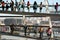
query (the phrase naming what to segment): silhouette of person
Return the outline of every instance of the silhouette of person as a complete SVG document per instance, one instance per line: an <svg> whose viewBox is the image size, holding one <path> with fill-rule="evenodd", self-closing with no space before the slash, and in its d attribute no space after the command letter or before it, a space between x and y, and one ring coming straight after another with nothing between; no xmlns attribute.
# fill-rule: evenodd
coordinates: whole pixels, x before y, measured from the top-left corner
<svg viewBox="0 0 60 40"><path fill-rule="evenodd" d="M18 3L17 0L15 0L15 12L18 7Z"/></svg>
<svg viewBox="0 0 60 40"><path fill-rule="evenodd" d="M13 11L14 2L11 0L10 7L11 7L11 11Z"/></svg>
<svg viewBox="0 0 60 40"><path fill-rule="evenodd" d="M33 6L34 14L36 12L37 8L37 2L35 0Z"/></svg>
<svg viewBox="0 0 60 40"><path fill-rule="evenodd" d="M58 2L56 2L55 9L57 13L58 7Z"/></svg>
<svg viewBox="0 0 60 40"><path fill-rule="evenodd" d="M29 13L30 4L29 0L27 3L27 8Z"/></svg>
<svg viewBox="0 0 60 40"><path fill-rule="evenodd" d="M3 1L1 2L2 6L2 10L4 11L5 2Z"/></svg>
<svg viewBox="0 0 60 40"><path fill-rule="evenodd" d="M9 6L8 5L8 1L6 1L6 12L8 10Z"/></svg>
<svg viewBox="0 0 60 40"><path fill-rule="evenodd" d="M40 4L40 13L42 9L42 1Z"/></svg>
<svg viewBox="0 0 60 40"><path fill-rule="evenodd" d="M23 1L21 5L21 7L23 10L24 13L25 2Z"/></svg>

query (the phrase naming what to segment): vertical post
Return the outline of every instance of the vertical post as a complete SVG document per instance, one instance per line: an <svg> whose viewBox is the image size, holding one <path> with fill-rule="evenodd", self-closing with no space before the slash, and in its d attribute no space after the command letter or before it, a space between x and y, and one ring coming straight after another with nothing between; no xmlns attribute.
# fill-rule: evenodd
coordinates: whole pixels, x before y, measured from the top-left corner
<svg viewBox="0 0 60 40"><path fill-rule="evenodd" d="M23 24L26 25L25 18L26 15L23 15ZM29 40L27 38L24 40Z"/></svg>
<svg viewBox="0 0 60 40"><path fill-rule="evenodd" d="M24 30L24 34L26 37L27 28L25 20L25 15L23 15L23 20Z"/></svg>
<svg viewBox="0 0 60 40"><path fill-rule="evenodd" d="M23 15L23 23L25 26L25 15Z"/></svg>
<svg viewBox="0 0 60 40"><path fill-rule="evenodd" d="M45 2L46 8L46 12L49 13L48 4L49 6L48 0L44 0Z"/></svg>
<svg viewBox="0 0 60 40"><path fill-rule="evenodd" d="M51 38L53 38L53 34L52 25L51 18L49 16L49 25L52 31L51 36Z"/></svg>
<svg viewBox="0 0 60 40"><path fill-rule="evenodd" d="M36 38L38 35L38 29L37 31L38 27L36 27ZM37 25L39 25L39 20L37 18Z"/></svg>

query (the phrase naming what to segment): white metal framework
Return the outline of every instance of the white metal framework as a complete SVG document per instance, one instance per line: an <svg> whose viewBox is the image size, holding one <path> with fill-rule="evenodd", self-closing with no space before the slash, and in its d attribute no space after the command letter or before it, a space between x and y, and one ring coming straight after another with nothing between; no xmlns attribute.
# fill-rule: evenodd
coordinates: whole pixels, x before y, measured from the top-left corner
<svg viewBox="0 0 60 40"><path fill-rule="evenodd" d="M52 25L51 19L52 18L48 17L47 18L49 22L49 27L50 27L52 31L51 36L51 38L53 38L53 34ZM25 19L25 15L23 15L23 24L25 25L26 24Z"/></svg>
<svg viewBox="0 0 60 40"><path fill-rule="evenodd" d="M52 25L51 18L49 17L48 16L49 20L49 25L52 31L51 36L51 38L53 38L53 34Z"/></svg>
<svg viewBox="0 0 60 40"><path fill-rule="evenodd" d="M49 6L48 0L44 0L45 3L44 3L46 6L46 12L49 13L49 11L48 4Z"/></svg>

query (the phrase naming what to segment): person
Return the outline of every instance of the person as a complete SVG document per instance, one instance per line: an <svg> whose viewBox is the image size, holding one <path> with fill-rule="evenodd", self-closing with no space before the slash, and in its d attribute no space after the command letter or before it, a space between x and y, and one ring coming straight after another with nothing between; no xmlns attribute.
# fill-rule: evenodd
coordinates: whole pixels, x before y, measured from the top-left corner
<svg viewBox="0 0 60 40"><path fill-rule="evenodd" d="M42 1L40 4L40 13L42 9Z"/></svg>
<svg viewBox="0 0 60 40"><path fill-rule="evenodd" d="M9 6L8 5L8 1L6 1L6 12L8 10Z"/></svg>
<svg viewBox="0 0 60 40"><path fill-rule="evenodd" d="M18 3L17 0L15 0L15 12L18 7Z"/></svg>
<svg viewBox="0 0 60 40"><path fill-rule="evenodd" d="M34 31L34 37L37 37L37 27L35 25L33 29Z"/></svg>
<svg viewBox="0 0 60 40"><path fill-rule="evenodd" d="M23 35L28 36L26 35L27 31L27 26L25 24L24 29L25 34Z"/></svg>
<svg viewBox="0 0 60 40"><path fill-rule="evenodd" d="M28 31L27 29L28 33L28 36L30 36L30 34L32 27L28 27Z"/></svg>
<svg viewBox="0 0 60 40"><path fill-rule="evenodd" d="M43 35L43 32L44 30L41 26L39 31L40 35L40 39L42 39Z"/></svg>
<svg viewBox="0 0 60 40"><path fill-rule="evenodd" d="M37 2L35 0L33 6L34 13L36 13L37 7Z"/></svg>
<svg viewBox="0 0 60 40"><path fill-rule="evenodd" d="M11 11L13 11L14 4L15 3L11 0L10 7L11 7Z"/></svg>
<svg viewBox="0 0 60 40"><path fill-rule="evenodd" d="M21 5L22 10L23 8L23 13L24 11L25 4L24 6L25 2L23 1Z"/></svg>
<svg viewBox="0 0 60 40"><path fill-rule="evenodd" d="M58 2L56 2L55 9L57 13L58 7Z"/></svg>
<svg viewBox="0 0 60 40"><path fill-rule="evenodd" d="M4 1L1 2L2 6L2 11L4 11L5 3Z"/></svg>
<svg viewBox="0 0 60 40"><path fill-rule="evenodd" d="M27 3L27 8L29 13L30 4L29 0Z"/></svg>
<svg viewBox="0 0 60 40"><path fill-rule="evenodd" d="M52 31L50 27L49 27L46 32L47 32L47 35L49 38L50 39Z"/></svg>
<svg viewBox="0 0 60 40"><path fill-rule="evenodd" d="M18 7L18 11L20 11L21 5L19 1Z"/></svg>
<svg viewBox="0 0 60 40"><path fill-rule="evenodd" d="M11 32L12 35L14 31L14 24L11 24L10 26Z"/></svg>

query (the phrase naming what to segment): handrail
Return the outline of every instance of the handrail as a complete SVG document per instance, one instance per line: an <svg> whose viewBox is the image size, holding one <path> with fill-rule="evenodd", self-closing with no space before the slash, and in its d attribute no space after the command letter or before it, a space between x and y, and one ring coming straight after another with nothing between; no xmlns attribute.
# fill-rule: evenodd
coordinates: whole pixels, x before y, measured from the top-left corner
<svg viewBox="0 0 60 40"><path fill-rule="evenodd" d="M47 25L43 26L45 25L13 25L14 27L18 26L16 27L49 27L49 25L45 26ZM60 26L56 26L52 25L53 28L60 28ZM11 25L0 25L0 27L9 26Z"/></svg>
<svg viewBox="0 0 60 40"><path fill-rule="evenodd" d="M59 14L55 14L45 13L40 13L28 12L21 12L11 11L13 12L9 11L1 11L0 9L0 13L5 14L12 14L23 15L28 15L32 17L35 17L33 16L37 17L41 17L52 16L56 16L60 17L60 15Z"/></svg>
<svg viewBox="0 0 60 40"><path fill-rule="evenodd" d="M38 39L38 37L33 37L27 36L16 34L12 34L9 32L4 32L0 31L0 35L7 35L12 36L21 37L33 39ZM48 36L44 36L42 37L46 37ZM59 38L60 38L60 37L59 36Z"/></svg>
<svg viewBox="0 0 60 40"><path fill-rule="evenodd" d="M49 8L50 7L54 7L56 5L48 5ZM42 4L42 8L43 7L48 6L46 5ZM30 4L30 7L34 7L32 5L34 4ZM36 5L39 7L40 7L40 4ZM25 4L25 7L27 7L27 4ZM9 5L11 4L9 3L8 3ZM57 5L60 6L60 4ZM7 4L6 2L5 4ZM0 5L1 5L1 4L0 3ZM15 5L15 4L14 3L14 5Z"/></svg>
<svg viewBox="0 0 60 40"><path fill-rule="evenodd" d="M55 5L48 5L49 8L50 7L55 7ZM31 3L30 8L33 8L32 4ZM42 5L42 7L46 7L47 5ZM16 11L16 7L14 5L15 10L13 11ZM26 4L24 7L25 8L27 8ZM41 7L39 6L39 4L37 8ZM57 13L60 13L58 10ZM0 6L1 9L2 7L3 6ZM3 7L5 8L7 7L5 6ZM58 5L59 7L60 5L60 4ZM56 12L55 10L54 13ZM51 12L50 10L49 12ZM9 8L10 8L10 7L9 6ZM22 10L22 12L23 12L23 11ZM39 13L40 13L40 12L39 11Z"/></svg>

